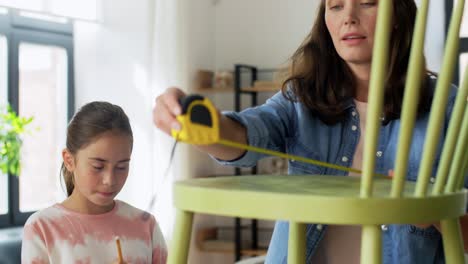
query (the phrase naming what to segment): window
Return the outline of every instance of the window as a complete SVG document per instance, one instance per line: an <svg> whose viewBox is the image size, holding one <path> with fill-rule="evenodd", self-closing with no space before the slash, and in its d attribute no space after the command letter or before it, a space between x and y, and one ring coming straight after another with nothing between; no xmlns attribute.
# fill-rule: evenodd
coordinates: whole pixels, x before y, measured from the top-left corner
<svg viewBox="0 0 468 264"><path fill-rule="evenodd" d="M99 10L99 0L37 0L33 1L29 0L0 0L0 6L9 7L24 10L34 11L54 15L87 20L96 21L100 19Z"/></svg>
<svg viewBox="0 0 468 264"><path fill-rule="evenodd" d="M459 72L460 80L461 82L463 76L465 72L468 68L467 66L468 64L468 52L466 52L460 55L460 61L459 66L460 70ZM461 86L461 83L460 84Z"/></svg>
<svg viewBox="0 0 468 264"><path fill-rule="evenodd" d="M468 38L468 16L464 15L462 21L462 23L460 31L460 37L463 38ZM464 13L465 14L467 14L468 12L468 4L466 3L465 2ZM458 0L455 0L454 5L455 7L458 2Z"/></svg>
<svg viewBox="0 0 468 264"><path fill-rule="evenodd" d="M58 173L61 163L61 148L65 141L64 134L67 124L66 108L67 96L67 54L64 48L55 46L31 44L23 41L19 46L19 95L19 111L22 115L35 117L33 126L37 126L41 128L24 137L22 152L22 171L19 178L20 196L19 208L21 212L29 212L44 208L56 202L63 192L59 189ZM42 192L36 192L37 188Z"/></svg>
<svg viewBox="0 0 468 264"><path fill-rule="evenodd" d="M468 62L467 56L468 52L468 4L465 2L464 13L462 23L460 31L460 40L459 59L459 63L457 64L454 79L454 84L461 85L462 78ZM447 33L449 24L453 9L459 1L457 0L445 0L446 16L446 23Z"/></svg>
<svg viewBox="0 0 468 264"><path fill-rule="evenodd" d="M34 117L33 123L29 126L31 133L24 135L21 156L22 172L18 175L0 175L0 227L18 225L22 225L33 212L51 205L65 196L60 184L59 173L61 162L60 152L65 143L66 125L74 110L73 71L73 30L70 22L43 20L29 16L22 16L19 11L11 11L0 15L0 75L6 75L0 77L1 106L8 102L19 115L27 117Z"/></svg>

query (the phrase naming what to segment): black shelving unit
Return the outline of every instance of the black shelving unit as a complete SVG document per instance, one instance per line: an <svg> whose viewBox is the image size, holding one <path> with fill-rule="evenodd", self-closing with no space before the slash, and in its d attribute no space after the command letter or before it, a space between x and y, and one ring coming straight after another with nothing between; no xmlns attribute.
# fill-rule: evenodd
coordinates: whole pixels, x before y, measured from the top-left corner
<svg viewBox="0 0 468 264"><path fill-rule="evenodd" d="M242 98L242 95L246 95L250 96L250 107L257 106L258 104L258 91L242 89L246 85L254 88L255 81L259 80L259 73L276 71L276 69L261 69L261 70L254 66L243 64L235 64L234 69L234 109L237 113L242 110L241 102ZM241 218L235 218L235 260L238 261L242 257L241 248L242 243L241 230ZM255 219L251 219L250 227L251 229L251 249L259 249L258 240L258 221ZM251 174L257 174L257 166L251 167ZM242 173L240 168L235 168L235 175L241 175ZM243 83L242 80L248 80L247 84ZM248 73L248 77L242 75Z"/></svg>
<svg viewBox="0 0 468 264"><path fill-rule="evenodd" d="M272 92L276 90L266 84L257 84L260 86L255 86L256 80L269 80L271 74L278 71L278 69L269 69L243 64L234 64L234 89L233 93L234 101L234 111L239 112L245 107L253 107L258 105L259 97L259 93L268 92ZM266 247L261 238L264 237L266 228L261 228L257 219L244 219L244 222L240 217L235 217L232 232L229 236L229 240L233 236L234 252L235 261L239 261L244 256L259 256L265 254ZM218 231L223 228L217 227L213 227L205 230L201 230L199 234L199 249L203 251L212 252L219 252L226 253L231 251L232 247L226 250L226 237L218 236ZM238 167L235 167L234 175L250 174L254 175L258 173L257 165L248 170L242 170ZM212 242L209 247L203 244L203 243L208 241ZM248 104L242 104L246 99L250 99ZM218 245L214 247L214 242L222 242ZM242 237L249 237L248 241L242 239ZM228 175L211 175L216 177Z"/></svg>
<svg viewBox="0 0 468 264"><path fill-rule="evenodd" d="M257 74L257 68L249 65L236 64L234 72L234 81L235 79L234 88L235 89L234 96L234 110L237 112L241 111L241 94L245 93L251 95L251 106L256 106L257 104L258 96L256 92L243 92L241 88L242 88L242 72L245 68L250 71L251 75L250 85L253 86L258 77ZM241 232L241 218L235 218L235 259L236 261L240 260L241 256L241 239L242 241ZM258 237L257 226L258 224L256 219L252 219L251 222L252 249L258 249ZM241 175L241 171L240 168L235 168L235 175ZM251 173L253 174L257 174L257 166L253 166Z"/></svg>

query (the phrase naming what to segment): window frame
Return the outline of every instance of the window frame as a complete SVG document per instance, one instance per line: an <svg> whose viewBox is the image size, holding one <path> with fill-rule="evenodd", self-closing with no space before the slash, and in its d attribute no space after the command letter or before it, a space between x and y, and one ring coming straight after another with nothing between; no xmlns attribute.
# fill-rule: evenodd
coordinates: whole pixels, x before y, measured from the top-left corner
<svg viewBox="0 0 468 264"><path fill-rule="evenodd" d="M7 38L7 45L8 49L7 53L8 101L14 111L19 112L19 52L20 44L24 42L34 44L55 46L65 49L67 56L67 72L68 76L67 85L67 123L71 118L74 111L74 83L73 24L69 19L67 23L59 23L21 16L17 10L9 9L9 13L0 15L0 34ZM27 219L33 212L20 212L20 199L19 180L17 176L8 173L8 213L0 216L0 228L24 225Z"/></svg>
<svg viewBox="0 0 468 264"><path fill-rule="evenodd" d="M10 33L9 20L6 14L0 14L0 35L4 36L6 37L8 53L7 58L7 75L6 73L7 79L7 92L8 94L10 77L9 74L10 70L9 69L9 64L8 59L9 61L10 42L9 44L10 37ZM8 203L8 213L6 214L0 214L0 227L9 225L10 221L10 216L9 214L11 213L10 208L11 207L10 203L11 199L10 198L11 194L10 189L10 177L7 173L7 175L2 174L0 177L2 177L6 176L8 181L7 180L8 197L7 195Z"/></svg>

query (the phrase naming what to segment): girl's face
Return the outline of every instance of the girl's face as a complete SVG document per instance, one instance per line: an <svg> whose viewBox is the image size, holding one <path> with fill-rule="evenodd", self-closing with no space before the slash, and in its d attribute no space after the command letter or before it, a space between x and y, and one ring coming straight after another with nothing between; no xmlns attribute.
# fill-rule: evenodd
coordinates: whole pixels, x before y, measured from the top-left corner
<svg viewBox="0 0 468 264"><path fill-rule="evenodd" d="M132 150L132 142L128 136L120 133L110 132L106 132L99 136L87 146L81 149L73 156L65 150L64 155L64 163L68 170L74 174L74 189L70 198L75 197L74 200L80 203L79 207L86 208L90 211L99 212L102 208L104 212L113 207L113 200L123 187L127 178L129 171L129 163Z"/></svg>
<svg viewBox="0 0 468 264"><path fill-rule="evenodd" d="M335 47L339 56L351 66L353 64L357 65L362 64L366 64L370 65L372 57L373 44L377 13L378 0L325 0L325 22Z"/></svg>

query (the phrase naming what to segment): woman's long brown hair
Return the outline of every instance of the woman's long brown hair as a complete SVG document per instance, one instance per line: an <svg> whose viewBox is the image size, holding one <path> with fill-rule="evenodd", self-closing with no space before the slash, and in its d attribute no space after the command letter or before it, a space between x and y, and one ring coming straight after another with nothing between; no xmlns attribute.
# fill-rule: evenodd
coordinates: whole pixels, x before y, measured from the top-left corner
<svg viewBox="0 0 468 264"><path fill-rule="evenodd" d="M289 100L301 102L325 123L331 125L345 120L347 103L356 95L356 81L354 75L343 59L338 54L334 46L325 22L325 0L322 0L319 8L317 17L311 31L297 51L293 55L290 61L289 72L286 77L282 89L283 93ZM413 0L394 0L393 3L395 20L391 34L390 55L385 91L384 115L387 121L399 118L401 109L411 45L417 8ZM423 82L421 92L421 97L418 108L419 114L429 109L432 97L432 92L426 83L428 75L424 59L423 76Z"/></svg>

